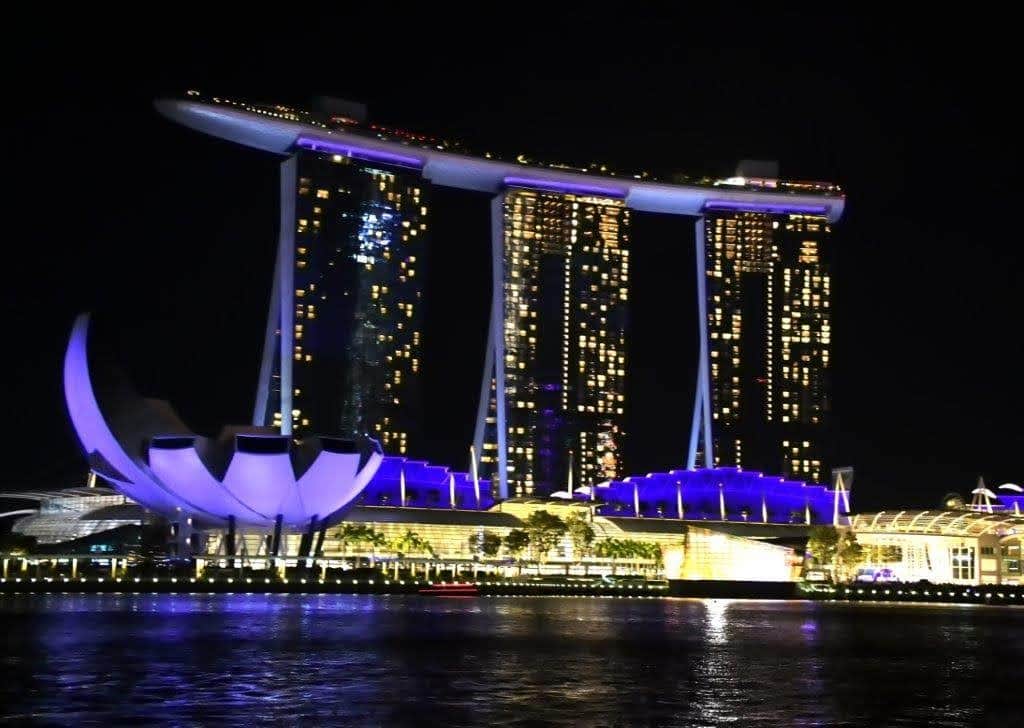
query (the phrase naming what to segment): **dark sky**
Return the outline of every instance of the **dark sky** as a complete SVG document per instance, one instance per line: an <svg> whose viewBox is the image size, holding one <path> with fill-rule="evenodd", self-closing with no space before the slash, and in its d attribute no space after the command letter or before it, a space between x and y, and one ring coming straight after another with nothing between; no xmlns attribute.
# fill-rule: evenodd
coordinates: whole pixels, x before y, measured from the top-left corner
<svg viewBox="0 0 1024 728"><path fill-rule="evenodd" d="M970 491L979 474L991 485L1024 478L1020 263L1024 261L1010 193L1017 63L1011 39L982 20L812 13L752 14L731 3L718 15L631 16L630 7L559 15L551 5L501 6L506 16L470 18L437 9L375 16L369 9L253 27L149 19L128 32L114 26L42 25L5 47L8 200L4 320L11 329L2 359L8 429L2 489L73 484L85 468L64 412L60 382L61 353L75 313L91 309L135 382L144 393L169 399L199 432L250 418L277 225L276 158L178 128L152 110L152 99L194 87L208 93L305 105L317 93L364 100L376 120L466 140L471 146L581 162L606 161L616 168L727 174L739 158L779 159L785 178L835 180L848 191L847 211L834 236L834 411L840 460L857 468L854 507L931 505L948 490ZM627 465L635 473L679 465L684 461L695 358L692 226L686 219L635 215ZM479 382L489 281L486 199L440 188L436 193L425 342L430 436L418 456L464 466Z"/></svg>

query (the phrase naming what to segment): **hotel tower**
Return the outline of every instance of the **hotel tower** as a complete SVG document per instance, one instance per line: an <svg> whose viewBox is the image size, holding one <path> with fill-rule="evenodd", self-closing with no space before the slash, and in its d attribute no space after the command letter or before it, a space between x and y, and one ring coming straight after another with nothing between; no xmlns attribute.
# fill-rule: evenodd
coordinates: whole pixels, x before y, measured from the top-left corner
<svg viewBox="0 0 1024 728"><path fill-rule="evenodd" d="M629 268L629 211L621 199L585 193L511 186L492 200L494 292L492 315L475 437L482 473L513 496L545 495L574 486L614 479L622 475L621 447L624 434L626 344Z"/></svg>

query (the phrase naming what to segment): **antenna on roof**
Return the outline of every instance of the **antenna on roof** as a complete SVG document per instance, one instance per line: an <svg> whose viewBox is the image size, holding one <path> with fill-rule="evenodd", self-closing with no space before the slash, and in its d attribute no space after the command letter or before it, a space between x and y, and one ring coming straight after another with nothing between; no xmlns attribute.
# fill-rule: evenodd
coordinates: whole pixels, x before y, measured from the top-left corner
<svg viewBox="0 0 1024 728"><path fill-rule="evenodd" d="M994 493L986 488L983 478L979 476L977 487L972 492L971 510L978 511L986 510L989 514L993 513L992 503L992 499L996 497Z"/></svg>

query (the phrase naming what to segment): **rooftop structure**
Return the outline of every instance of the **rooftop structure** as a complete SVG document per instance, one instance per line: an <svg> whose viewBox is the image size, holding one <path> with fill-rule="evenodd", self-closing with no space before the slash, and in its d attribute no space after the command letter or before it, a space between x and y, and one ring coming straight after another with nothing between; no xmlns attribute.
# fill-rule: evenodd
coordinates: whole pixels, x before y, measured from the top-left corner
<svg viewBox="0 0 1024 728"><path fill-rule="evenodd" d="M511 185L545 190L623 199L628 209L697 216L708 210L721 209L823 215L833 222L841 216L844 205L843 193L835 184L773 181L773 185L748 186L736 179L728 183L705 177L702 184L677 184L649 181L643 175L617 176L597 169L557 165L536 166L522 154L517 161L502 161L486 155L474 156L463 153L456 144L414 133L355 123L330 123L319 115L282 106L267 106L219 97L205 98L194 91L184 99L158 100L157 109L169 118L198 131L258 149L281 154L291 154L299 148L420 170L425 178L436 184L471 190L496 193Z"/></svg>
<svg viewBox="0 0 1024 728"><path fill-rule="evenodd" d="M5 499L36 501L38 505L34 512L19 519L12 526L13 533L35 538L38 544L56 544L84 538L120 527L141 525L152 516L145 513L144 509L113 488L103 486L66 488L56 491L28 491L3 493Z"/></svg>

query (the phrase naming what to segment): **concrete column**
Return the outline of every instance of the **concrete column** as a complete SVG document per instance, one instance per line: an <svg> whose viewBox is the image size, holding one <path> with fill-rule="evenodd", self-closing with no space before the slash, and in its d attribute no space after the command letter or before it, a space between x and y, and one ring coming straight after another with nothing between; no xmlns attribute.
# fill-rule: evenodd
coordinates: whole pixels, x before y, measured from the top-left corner
<svg viewBox="0 0 1024 728"><path fill-rule="evenodd" d="M8 578L9 570L9 559L4 557L3 562L3 578Z"/></svg>
<svg viewBox="0 0 1024 728"><path fill-rule="evenodd" d="M76 580L78 571L78 558L71 558L71 565L72 569L71 572L71 578ZM6 575L6 559L5 561L5 577Z"/></svg>
<svg viewBox="0 0 1024 728"><path fill-rule="evenodd" d="M275 563L280 551L282 535L283 518L283 514L278 514L275 519L275 524L272 541L271 550L272 563Z"/></svg>
<svg viewBox="0 0 1024 728"><path fill-rule="evenodd" d="M281 185L280 228L278 262L279 266L277 271L280 296L280 379L281 435L290 435L292 431L294 332L295 320L294 255L296 181L297 177L297 157L293 155L281 164Z"/></svg>
<svg viewBox="0 0 1024 728"><path fill-rule="evenodd" d="M695 223L695 246L699 327L699 363L687 466L691 470L696 469L696 452L699 430L703 433L704 468L714 467L710 381L708 329L707 314L705 219L701 216Z"/></svg>
<svg viewBox="0 0 1024 728"><path fill-rule="evenodd" d="M493 357L495 373L496 424L498 493L499 498L508 499L507 464L507 434L505 376L505 315L504 304L505 300L504 283L504 192L492 198L491 209L492 260L492 314L494 325L491 330L493 337Z"/></svg>
<svg viewBox="0 0 1024 728"><path fill-rule="evenodd" d="M235 516L231 515L228 518L228 528L225 543L225 550L228 557L227 562L228 569L234 568L235 562L234 557L236 553L236 521Z"/></svg>

